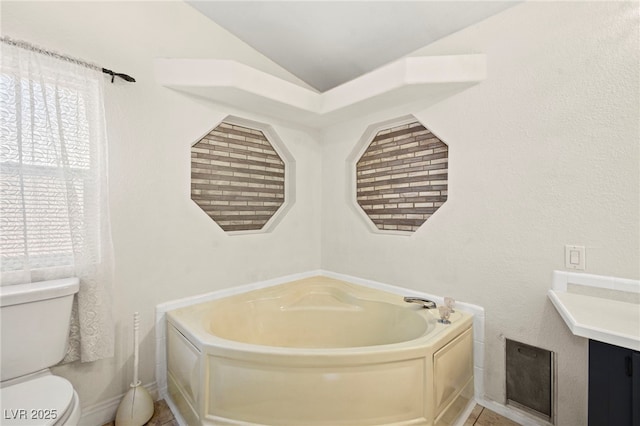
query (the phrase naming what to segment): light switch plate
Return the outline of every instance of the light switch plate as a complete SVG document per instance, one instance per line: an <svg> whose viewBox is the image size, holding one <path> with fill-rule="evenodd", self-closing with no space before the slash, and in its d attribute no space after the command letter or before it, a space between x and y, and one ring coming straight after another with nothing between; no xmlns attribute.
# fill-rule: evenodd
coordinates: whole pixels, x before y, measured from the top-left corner
<svg viewBox="0 0 640 426"><path fill-rule="evenodd" d="M565 267L569 269L578 270L585 270L585 246L569 245L565 245Z"/></svg>

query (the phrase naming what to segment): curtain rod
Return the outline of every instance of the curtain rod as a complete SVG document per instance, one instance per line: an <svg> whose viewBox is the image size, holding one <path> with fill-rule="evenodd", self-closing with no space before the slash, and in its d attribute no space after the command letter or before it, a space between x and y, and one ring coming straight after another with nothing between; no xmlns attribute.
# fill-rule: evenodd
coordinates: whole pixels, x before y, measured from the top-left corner
<svg viewBox="0 0 640 426"><path fill-rule="evenodd" d="M115 72L106 68L101 67L83 60L48 50L21 40L15 40L6 36L0 37L0 41L6 44L14 46L53 57L62 60L74 63L91 69L100 70L106 74L111 75L111 81L113 84L116 76L128 82L137 82L134 78L126 74Z"/></svg>
<svg viewBox="0 0 640 426"><path fill-rule="evenodd" d="M118 77L128 82L136 82L136 80L132 77L126 74L122 73L118 73L108 69L104 68L101 69L103 73L111 75L111 83L115 83L114 82L115 77Z"/></svg>

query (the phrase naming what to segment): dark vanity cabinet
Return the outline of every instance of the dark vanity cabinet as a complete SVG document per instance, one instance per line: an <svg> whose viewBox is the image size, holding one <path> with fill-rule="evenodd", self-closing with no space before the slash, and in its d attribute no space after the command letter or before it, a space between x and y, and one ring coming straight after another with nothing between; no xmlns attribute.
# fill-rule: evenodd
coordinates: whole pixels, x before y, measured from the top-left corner
<svg viewBox="0 0 640 426"><path fill-rule="evenodd" d="M589 339L589 377L588 426L640 426L640 352Z"/></svg>

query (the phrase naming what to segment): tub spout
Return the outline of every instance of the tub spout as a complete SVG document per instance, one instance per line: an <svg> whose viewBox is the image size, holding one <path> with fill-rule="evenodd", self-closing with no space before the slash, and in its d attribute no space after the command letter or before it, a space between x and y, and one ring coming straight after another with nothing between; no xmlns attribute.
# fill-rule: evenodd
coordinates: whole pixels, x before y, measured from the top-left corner
<svg viewBox="0 0 640 426"><path fill-rule="evenodd" d="M415 303L422 304L423 308L430 309L434 309L437 307L435 302L432 301L427 299L416 297L404 297L404 301L410 303Z"/></svg>

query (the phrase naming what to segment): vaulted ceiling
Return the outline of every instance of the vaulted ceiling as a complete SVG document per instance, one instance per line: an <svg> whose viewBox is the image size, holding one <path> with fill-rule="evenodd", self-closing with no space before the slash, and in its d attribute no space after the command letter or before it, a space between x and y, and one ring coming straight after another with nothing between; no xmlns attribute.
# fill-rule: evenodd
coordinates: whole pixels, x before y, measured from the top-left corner
<svg viewBox="0 0 640 426"><path fill-rule="evenodd" d="M323 92L404 56L443 37L472 25L519 3L519 1L290 1L197 1L187 0L189 4L266 56L319 91Z"/></svg>

